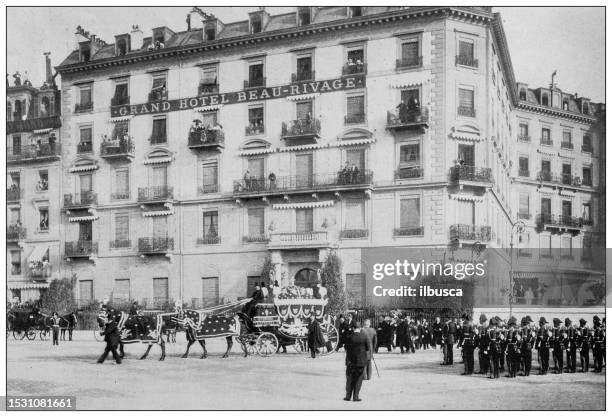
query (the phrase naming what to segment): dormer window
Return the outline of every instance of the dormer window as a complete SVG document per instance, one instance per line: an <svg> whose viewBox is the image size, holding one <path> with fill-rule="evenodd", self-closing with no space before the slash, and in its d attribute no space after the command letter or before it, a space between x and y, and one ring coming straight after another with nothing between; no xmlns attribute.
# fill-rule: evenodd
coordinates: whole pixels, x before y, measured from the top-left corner
<svg viewBox="0 0 612 417"><path fill-rule="evenodd" d="M542 93L541 98L541 104L544 106L549 106L549 97L548 93Z"/></svg>
<svg viewBox="0 0 612 417"><path fill-rule="evenodd" d="M252 16L251 21L251 33L260 33L262 30L262 24L261 17L259 16Z"/></svg>
<svg viewBox="0 0 612 417"><path fill-rule="evenodd" d="M299 7L297 12L298 16L298 26L310 25L311 21L311 12L310 7Z"/></svg>
<svg viewBox="0 0 612 417"><path fill-rule="evenodd" d="M116 42L116 55L118 56L122 56L127 54L128 50L128 42L126 38L118 38Z"/></svg>
<svg viewBox="0 0 612 417"><path fill-rule="evenodd" d="M359 17L363 15L363 7L348 7L348 16L352 18L353 17Z"/></svg>
<svg viewBox="0 0 612 417"><path fill-rule="evenodd" d="M526 101L526 91L525 89L521 89L519 93L519 99L523 101Z"/></svg>
<svg viewBox="0 0 612 417"><path fill-rule="evenodd" d="M563 99L562 107L564 111L569 111L569 100L567 97Z"/></svg>
<svg viewBox="0 0 612 417"><path fill-rule="evenodd" d="M216 39L216 30L214 26L215 25L208 25L205 29L204 33L205 35L205 41L212 41Z"/></svg>
<svg viewBox="0 0 612 417"><path fill-rule="evenodd" d="M589 113L589 107L588 103L584 102L583 104L582 102L582 113L588 115Z"/></svg>
<svg viewBox="0 0 612 417"><path fill-rule="evenodd" d="M83 62L89 62L91 57L91 53L90 46L88 45L81 45L80 50L80 61Z"/></svg>
<svg viewBox="0 0 612 417"><path fill-rule="evenodd" d="M155 31L153 35L153 42L155 43L159 42L159 43L163 44L165 40L163 31L159 30L157 31Z"/></svg>

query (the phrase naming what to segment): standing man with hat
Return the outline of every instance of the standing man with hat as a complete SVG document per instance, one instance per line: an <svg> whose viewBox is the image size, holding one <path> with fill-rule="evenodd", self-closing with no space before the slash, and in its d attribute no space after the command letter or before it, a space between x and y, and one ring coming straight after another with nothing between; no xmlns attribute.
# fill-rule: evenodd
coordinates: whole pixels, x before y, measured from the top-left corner
<svg viewBox="0 0 612 417"><path fill-rule="evenodd" d="M561 320L557 318L553 318L553 334L552 338L553 356L554 369L555 373L563 373L563 338L561 324Z"/></svg>
<svg viewBox="0 0 612 417"><path fill-rule="evenodd" d="M569 318L565 318L565 325L567 336L566 359L567 367L567 371L571 373L576 373L576 355L578 339L578 333L577 329L573 326L571 321Z"/></svg>
<svg viewBox="0 0 612 417"><path fill-rule="evenodd" d="M463 327L463 334L461 344L464 360L464 373L461 375L472 375L474 370L474 350L477 345L478 341L478 328L473 328L469 319L469 317Z"/></svg>
<svg viewBox="0 0 612 417"><path fill-rule="evenodd" d="M587 322L582 318L579 320L580 326L577 330L578 338L577 345L580 357L581 365L580 371L587 374L589 367L589 361L590 357L589 352L591 344L591 337L590 332L587 326L586 327Z"/></svg>
<svg viewBox="0 0 612 417"><path fill-rule="evenodd" d="M539 336L536 347L538 351L540 359L540 370L539 375L545 375L548 373L549 365L550 347L552 332L543 326L548 323L542 316L540 319L541 329L541 336Z"/></svg>
<svg viewBox="0 0 612 417"><path fill-rule="evenodd" d="M120 339L119 330L117 324L111 317L111 312L107 312L107 316L106 320L105 329L103 332L104 338L106 345L105 349L103 353L99 358L97 362L101 364L105 361L107 357L109 352L112 352L113 358L117 364L123 363L117 351L117 347L118 347L120 343Z"/></svg>
<svg viewBox="0 0 612 417"><path fill-rule="evenodd" d="M369 342L368 361L366 367L366 372L365 379L370 381L372 372L372 363L374 350L377 344L377 335L375 330L371 326L371 319L365 319L363 327L361 331L367 338Z"/></svg>
<svg viewBox="0 0 612 417"><path fill-rule="evenodd" d="M593 335L592 344L594 363L594 372L602 372L603 364L603 354L605 346L605 334L603 329L601 326L601 322L598 316L594 316L593 319L594 334Z"/></svg>
<svg viewBox="0 0 612 417"><path fill-rule="evenodd" d="M348 335L345 343L346 355L345 363L346 365L346 395L343 400L348 401L361 401L359 394L365 373L365 369L368 361L369 343L368 339L365 334L361 333L361 327L359 323L355 323L352 333Z"/></svg>

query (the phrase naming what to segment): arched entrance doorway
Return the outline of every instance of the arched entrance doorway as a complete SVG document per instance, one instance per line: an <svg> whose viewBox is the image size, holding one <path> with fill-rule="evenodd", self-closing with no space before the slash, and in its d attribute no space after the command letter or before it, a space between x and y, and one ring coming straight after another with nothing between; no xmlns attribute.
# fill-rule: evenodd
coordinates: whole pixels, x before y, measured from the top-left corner
<svg viewBox="0 0 612 417"><path fill-rule="evenodd" d="M318 278L317 272L313 269L309 268L303 268L296 273L294 277L294 285L307 288L311 288L316 286Z"/></svg>

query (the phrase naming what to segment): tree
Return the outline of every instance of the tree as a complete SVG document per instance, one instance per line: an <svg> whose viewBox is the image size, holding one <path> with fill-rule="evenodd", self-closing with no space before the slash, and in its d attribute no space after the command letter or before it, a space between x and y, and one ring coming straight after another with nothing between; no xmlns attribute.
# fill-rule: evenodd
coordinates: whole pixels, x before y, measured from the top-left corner
<svg viewBox="0 0 612 417"><path fill-rule="evenodd" d="M343 281L342 278L342 264L338 255L334 252L329 254L321 270L321 275L322 283L327 289L328 302L327 307L327 313L333 316L345 313L347 309L347 299Z"/></svg>
<svg viewBox="0 0 612 417"><path fill-rule="evenodd" d="M41 308L46 311L50 312L58 312L60 315L65 313L74 311L76 308L76 304L73 295L74 284L73 280L64 278L65 279L58 280L58 279L51 281L49 288L45 291L41 297Z"/></svg>
<svg viewBox="0 0 612 417"><path fill-rule="evenodd" d="M272 262L271 257L269 254L265 259L262 267L261 278L263 281L268 282L271 278L271 274L273 274L273 267L274 269Z"/></svg>

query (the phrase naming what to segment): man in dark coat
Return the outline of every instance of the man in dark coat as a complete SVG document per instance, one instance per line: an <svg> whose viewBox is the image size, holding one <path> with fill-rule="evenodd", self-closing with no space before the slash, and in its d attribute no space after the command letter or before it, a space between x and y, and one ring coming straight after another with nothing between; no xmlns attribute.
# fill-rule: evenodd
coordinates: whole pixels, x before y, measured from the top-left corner
<svg viewBox="0 0 612 417"><path fill-rule="evenodd" d="M365 379L370 381L372 373L372 360L375 346L377 345L377 335L375 330L371 327L371 323L370 319L366 319L362 328L361 333L365 335L368 339L369 343L368 362L366 368L366 372Z"/></svg>
<svg viewBox="0 0 612 417"><path fill-rule="evenodd" d="M117 347L118 347L120 343L120 339L119 330L115 321L111 319L110 312L107 317L107 322L103 333L106 346L103 354L99 358L97 362L101 364L105 361L107 357L109 352L112 352L113 357L117 364L121 364L121 360L120 356L117 351Z"/></svg>
<svg viewBox="0 0 612 417"><path fill-rule="evenodd" d="M582 317L579 322L580 322L580 326L577 330L578 336L577 344L580 355L581 367L581 372L588 372L589 366L589 351L591 344L591 338L589 330L586 326L587 322Z"/></svg>
<svg viewBox="0 0 612 417"><path fill-rule="evenodd" d="M554 318L553 321L554 326L552 330L553 335L552 337L553 357L553 361L555 368L555 373L563 373L563 335L562 337L563 330L561 327L561 320L557 318Z"/></svg>
<svg viewBox="0 0 612 417"><path fill-rule="evenodd" d="M404 353L404 348L406 348L406 351L409 351L409 347L407 341L409 337L409 327L407 322L407 318L403 317L400 317L396 328L397 344L400 348L401 355Z"/></svg>
<svg viewBox="0 0 612 417"><path fill-rule="evenodd" d="M319 323L314 317L311 317L310 322L308 326L308 332L307 336L308 348L311 353L311 357L315 358L319 348L324 347L326 344L324 336Z"/></svg>
<svg viewBox="0 0 612 417"><path fill-rule="evenodd" d="M602 372L603 364L604 360L605 338L605 331L601 324L601 321L598 316L594 316L593 319L592 345L594 368L593 372L597 373Z"/></svg>
<svg viewBox="0 0 612 417"><path fill-rule="evenodd" d="M568 372L572 373L576 373L576 358L578 338L578 332L576 328L572 324L571 320L567 317L565 320L565 325L567 334L566 351L566 358L567 368Z"/></svg>
<svg viewBox="0 0 612 417"><path fill-rule="evenodd" d="M356 323L354 330L347 338L346 343L346 375L347 379L346 384L346 395L343 400L348 401L361 401L359 395L365 372L368 360L368 353L370 348L367 336L361 332L360 324Z"/></svg>
<svg viewBox="0 0 612 417"><path fill-rule="evenodd" d="M344 346L346 338L348 331L348 327L344 317L341 313L338 317L337 326L339 334L338 337L338 343L335 349L335 351L339 351L340 348Z"/></svg>
<svg viewBox="0 0 612 417"><path fill-rule="evenodd" d="M436 348L436 346L441 345L442 345L442 326L441 321L439 315L437 318L436 316L434 323L432 323L432 347Z"/></svg>

